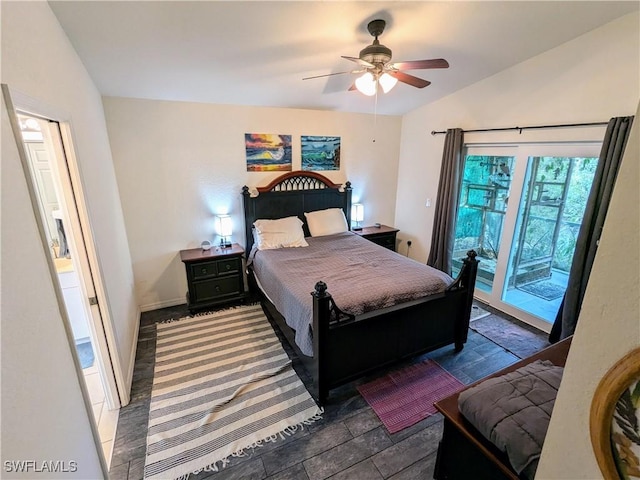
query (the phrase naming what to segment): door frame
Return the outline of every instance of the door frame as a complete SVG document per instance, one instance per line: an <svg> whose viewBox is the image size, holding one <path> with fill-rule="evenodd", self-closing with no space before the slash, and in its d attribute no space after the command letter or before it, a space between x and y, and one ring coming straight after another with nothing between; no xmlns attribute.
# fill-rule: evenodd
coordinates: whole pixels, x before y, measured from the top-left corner
<svg viewBox="0 0 640 480"><path fill-rule="evenodd" d="M100 466L104 478L108 478L109 469L102 449L98 426L92 410L91 401L78 356L75 350L75 341L70 321L66 310L64 297L52 256L49 247L46 230L39 205L34 183L31 176L29 162L21 133L13 100L14 92L9 89L8 85L1 83L2 94L10 126L12 130L17 151L22 168L34 218L44 253L58 307L58 313L63 321L63 325L78 380L78 385L80 389Z"/></svg>
<svg viewBox="0 0 640 480"><path fill-rule="evenodd" d="M42 133L50 139L52 169L60 188L61 197L59 199L64 221L69 225L78 255L78 272L82 291L91 331L95 336L96 359L105 391L105 400L110 409L116 409L129 403L130 395L126 385L125 376L117 352L117 343L100 263L97 253L86 203L79 165L74 147L73 132L68 113L2 84L3 93L10 109L9 114L17 122L16 112L20 112L55 124ZM64 312L65 328L71 328L61 295L59 301ZM84 386L84 376L79 363L76 363L77 372ZM20 154L25 155L23 142L16 137ZM75 345L72 334L70 340L70 347L76 359ZM45 234L43 238L43 248L47 249L47 257L50 258ZM97 297L97 305L89 305L89 297ZM59 288L56 274L53 282ZM89 399L88 407L91 414L91 403ZM38 209L38 221L42 220ZM30 180L29 189L33 188Z"/></svg>
<svg viewBox="0 0 640 480"><path fill-rule="evenodd" d="M505 213L499 253L496 263L496 269L493 280L491 293L475 288L474 297L483 302L543 331L549 334L552 324L524 310L518 308L502 300L504 285L507 277L510 258L526 176L528 168L529 158L533 156L564 156L568 157L591 156L598 157L602 141L588 140L573 140L548 142L540 141L516 143L514 142L466 143L464 147L464 156L465 162L468 155L501 155L514 157L513 175L509 195L509 206Z"/></svg>
<svg viewBox="0 0 640 480"><path fill-rule="evenodd" d="M92 265L96 265L98 261L90 231L82 220L84 202L79 176L72 174L76 158L71 141L64 141L63 130L70 131L70 124L48 119L49 131L42 134L51 142L52 160L55 164L54 171L55 180L61 185L60 198L64 224L69 226L72 234L68 238L71 251L77 253L77 270L83 295L83 301L96 351L96 360L105 391L105 399L110 410L121 408L122 401L117 375L119 363L116 350L110 346L116 343L109 342L110 333L115 341L114 329L110 329L108 310L102 307L107 304L106 295L100 276L95 274L96 270ZM97 303L89 300L96 299ZM74 255L71 256L75 264ZM83 200L79 203L78 198Z"/></svg>

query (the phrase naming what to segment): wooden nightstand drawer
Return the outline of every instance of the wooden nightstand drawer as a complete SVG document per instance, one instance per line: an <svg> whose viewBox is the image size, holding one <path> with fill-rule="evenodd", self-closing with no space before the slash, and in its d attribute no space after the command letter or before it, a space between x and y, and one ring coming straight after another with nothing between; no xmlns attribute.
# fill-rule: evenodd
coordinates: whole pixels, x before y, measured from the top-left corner
<svg viewBox="0 0 640 480"><path fill-rule="evenodd" d="M217 275L217 262L203 262L191 264L190 267L192 278L195 280L209 277Z"/></svg>
<svg viewBox="0 0 640 480"><path fill-rule="evenodd" d="M242 293L242 288L243 284L240 275L229 275L211 279L194 282L192 291L193 295L189 300L194 303L203 302L211 300L221 301L230 296L236 296Z"/></svg>
<svg viewBox="0 0 640 480"><path fill-rule="evenodd" d="M219 260L217 263L217 271L219 275L221 275L238 272L241 268L241 262L242 262L240 258L229 258L231 259Z"/></svg>

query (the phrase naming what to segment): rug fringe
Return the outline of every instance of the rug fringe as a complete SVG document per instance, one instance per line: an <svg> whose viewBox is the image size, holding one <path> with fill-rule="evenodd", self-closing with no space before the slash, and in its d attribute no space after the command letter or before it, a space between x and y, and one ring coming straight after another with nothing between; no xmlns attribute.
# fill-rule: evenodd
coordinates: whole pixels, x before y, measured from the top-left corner
<svg viewBox="0 0 640 480"><path fill-rule="evenodd" d="M261 305L261 302L253 302L244 304L231 306L225 308L196 313L196 314L178 318L170 318L156 323L161 324L167 324L175 322L183 319L187 319L200 317L222 312L228 311L251 306Z"/></svg>
<svg viewBox="0 0 640 480"><path fill-rule="evenodd" d="M295 425L287 427L282 431L268 437L262 440L259 440L248 446L238 451L233 453L226 457L202 468L177 478L174 480L188 480L191 475L196 475L202 472L219 472L221 468L225 468L230 462L233 457L237 458L244 457L248 455L247 451L251 449L252 453L256 448L260 448L268 443L273 443L279 440L284 440L289 436L295 434L298 430L303 431L305 425L311 425L317 421L322 419L324 409L320 406L320 412L312 417ZM217 466L219 462L220 467Z"/></svg>

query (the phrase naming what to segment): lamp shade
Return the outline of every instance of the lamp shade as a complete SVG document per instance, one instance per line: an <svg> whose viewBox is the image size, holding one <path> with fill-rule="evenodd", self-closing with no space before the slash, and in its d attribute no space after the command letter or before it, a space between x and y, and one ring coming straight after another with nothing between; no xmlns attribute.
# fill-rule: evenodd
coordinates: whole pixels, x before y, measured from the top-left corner
<svg viewBox="0 0 640 480"><path fill-rule="evenodd" d="M352 217L354 221L358 223L358 224L364 220L364 208L363 204L357 203L356 203L352 205Z"/></svg>
<svg viewBox="0 0 640 480"><path fill-rule="evenodd" d="M375 95L377 87L377 83L372 73L366 72L360 77L355 80L356 89L367 96L371 96Z"/></svg>
<svg viewBox="0 0 640 480"><path fill-rule="evenodd" d="M232 235L232 226L231 217L228 215L218 215L219 229L219 234L226 237Z"/></svg>
<svg viewBox="0 0 640 480"><path fill-rule="evenodd" d="M217 223L218 223L217 227L219 235L222 237L222 243L228 243L228 239L232 234L232 221L230 215L217 215Z"/></svg>
<svg viewBox="0 0 640 480"><path fill-rule="evenodd" d="M383 73L380 77L379 79L379 83L384 93L388 93L397 83L398 79L392 76L387 73Z"/></svg>

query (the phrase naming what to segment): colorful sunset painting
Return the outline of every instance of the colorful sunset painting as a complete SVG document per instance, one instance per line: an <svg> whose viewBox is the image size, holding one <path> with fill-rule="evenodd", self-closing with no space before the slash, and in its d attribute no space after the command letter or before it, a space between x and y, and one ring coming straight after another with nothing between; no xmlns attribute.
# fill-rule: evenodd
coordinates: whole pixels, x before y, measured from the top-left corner
<svg viewBox="0 0 640 480"><path fill-rule="evenodd" d="M251 172L288 171L292 171L292 158L291 135L265 134L255 134L245 133L245 139L247 170Z"/></svg>
<svg viewBox="0 0 640 480"><path fill-rule="evenodd" d="M314 171L323 170L340 170L340 137L328 136L301 136L301 142L302 170L310 170Z"/></svg>

